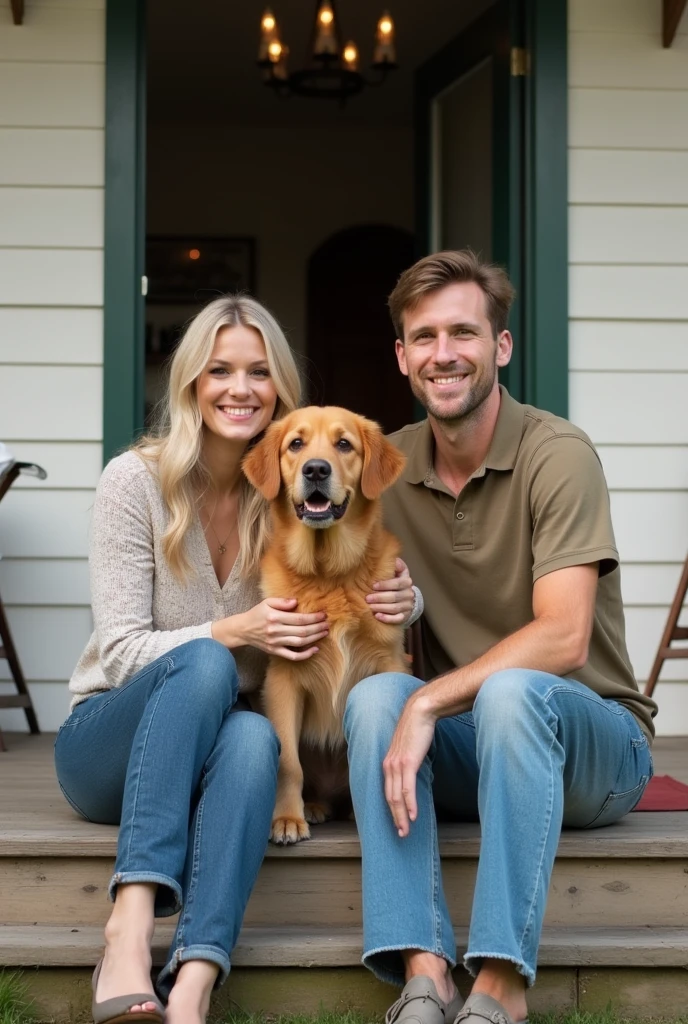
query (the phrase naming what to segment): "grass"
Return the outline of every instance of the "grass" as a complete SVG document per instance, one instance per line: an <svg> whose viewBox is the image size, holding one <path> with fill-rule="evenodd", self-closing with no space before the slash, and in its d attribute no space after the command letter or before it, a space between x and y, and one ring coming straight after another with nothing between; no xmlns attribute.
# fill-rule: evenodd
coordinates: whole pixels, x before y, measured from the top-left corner
<svg viewBox="0 0 688 1024"><path fill-rule="evenodd" d="M0 1024L33 1024L35 1018L32 1012L32 1001L28 998L26 987L19 973L3 971L0 974Z"/></svg>
<svg viewBox="0 0 688 1024"><path fill-rule="evenodd" d="M355 1011L335 1012L324 1011L317 1015L302 1015L250 1014L234 1013L217 1020L212 1024L379 1024L380 1018L365 1015ZM688 1024L688 1015L670 1019L653 1018L644 1022L636 1019L631 1022L608 1011L604 1013L594 1013L574 1011L564 1015L546 1014L533 1014L529 1016L530 1024Z"/></svg>

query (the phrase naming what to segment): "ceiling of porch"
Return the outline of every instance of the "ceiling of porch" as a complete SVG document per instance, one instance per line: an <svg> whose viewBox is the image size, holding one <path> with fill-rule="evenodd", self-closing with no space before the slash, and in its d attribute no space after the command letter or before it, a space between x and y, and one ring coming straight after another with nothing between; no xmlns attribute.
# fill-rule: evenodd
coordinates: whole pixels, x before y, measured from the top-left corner
<svg viewBox="0 0 688 1024"><path fill-rule="evenodd" d="M219 0L198 0L191 6L187 0L148 0L148 62L149 118L154 121L189 120L213 124L221 134L226 124L331 124L333 119L362 123L407 125L412 121L413 71L491 4L492 0L387 0L338 0L337 11L345 41L354 38L360 50L362 70L370 64L376 20L387 6L394 20L399 68L381 88L368 89L350 101L343 110L333 101L277 97L263 83L256 61L260 16L269 4L278 19L284 42L290 47L290 67L294 69L306 63L316 8L315 0L242 0L241 4Z"/></svg>

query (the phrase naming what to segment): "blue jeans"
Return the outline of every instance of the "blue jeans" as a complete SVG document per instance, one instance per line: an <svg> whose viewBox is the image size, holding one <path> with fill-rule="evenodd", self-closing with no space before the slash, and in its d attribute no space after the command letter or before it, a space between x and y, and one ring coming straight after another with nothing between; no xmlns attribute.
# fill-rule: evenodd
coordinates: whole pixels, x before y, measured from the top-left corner
<svg viewBox="0 0 688 1024"><path fill-rule="evenodd" d="M181 912L167 963L157 980L160 992L168 996L180 963L194 959L208 960L219 966L218 984L225 980L230 968L230 954L237 940L245 909L265 852L275 800L279 745L269 720L250 711L232 710L237 699L238 682L234 658L224 646L211 639L198 639L179 646L148 665L123 686L100 693L77 705L58 733L54 750L59 785L72 807L86 820L120 825L115 872L109 886L112 899L120 883L157 883L155 913L162 917Z"/></svg>
<svg viewBox="0 0 688 1024"><path fill-rule="evenodd" d="M514 669L495 673L482 684L472 712L439 721L431 749L417 777L418 816L407 838L399 838L384 797L382 763L407 697L424 683L413 677L392 673L367 678L353 688L348 700L344 724L348 747L351 791L362 845L364 943L363 961L383 982L404 983L404 966L399 950L414 949L431 952L456 965L455 939L442 886L435 806L454 820L480 821L482 837L465 966L474 977L485 958L507 959L532 984L551 874L562 825L589 829L614 822L636 806L653 771L648 741L631 713L615 701L602 699L584 684L540 672Z"/></svg>

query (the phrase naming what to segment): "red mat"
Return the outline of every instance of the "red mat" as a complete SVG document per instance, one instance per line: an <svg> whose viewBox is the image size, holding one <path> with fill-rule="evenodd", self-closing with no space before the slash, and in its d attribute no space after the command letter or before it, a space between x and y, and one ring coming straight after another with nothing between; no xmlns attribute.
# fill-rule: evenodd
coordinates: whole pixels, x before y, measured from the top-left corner
<svg viewBox="0 0 688 1024"><path fill-rule="evenodd" d="M681 782L667 775L655 775L648 784L640 801L633 810L637 811L688 811L688 785Z"/></svg>

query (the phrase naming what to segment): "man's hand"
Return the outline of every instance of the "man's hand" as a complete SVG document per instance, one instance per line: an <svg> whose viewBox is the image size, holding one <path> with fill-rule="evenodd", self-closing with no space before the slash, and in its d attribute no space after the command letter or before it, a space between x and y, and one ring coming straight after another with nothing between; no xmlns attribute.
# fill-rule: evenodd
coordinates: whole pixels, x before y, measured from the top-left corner
<svg viewBox="0 0 688 1024"><path fill-rule="evenodd" d="M430 709L422 691L409 698L399 720L388 752L383 762L385 786L385 796L400 837L408 836L411 824L417 818L416 776L432 742L437 719Z"/></svg>

